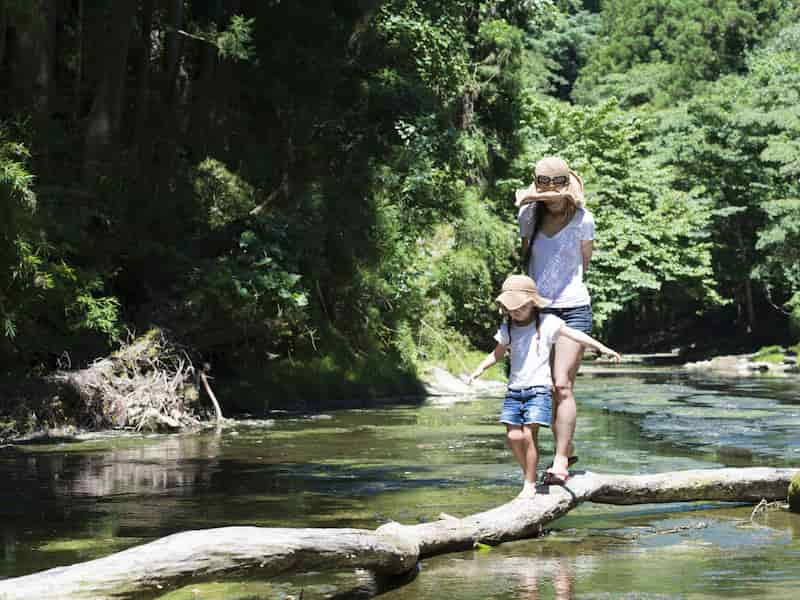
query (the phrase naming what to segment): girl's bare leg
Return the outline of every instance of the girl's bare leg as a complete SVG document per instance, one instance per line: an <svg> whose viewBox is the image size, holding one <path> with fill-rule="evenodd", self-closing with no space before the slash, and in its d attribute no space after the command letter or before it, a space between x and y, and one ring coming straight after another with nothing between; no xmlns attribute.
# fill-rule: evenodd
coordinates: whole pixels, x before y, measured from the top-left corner
<svg viewBox="0 0 800 600"><path fill-rule="evenodd" d="M568 456L574 451L573 438L576 424L577 412L573 389L575 380L580 364L583 352L582 346L578 343L564 337L560 337L555 344L552 366L552 373L554 385L554 403L553 432L556 444L556 450L552 470L557 473L566 473L568 469Z"/></svg>
<svg viewBox="0 0 800 600"><path fill-rule="evenodd" d="M526 466L527 462L526 457L526 436L521 426L507 424L507 442L515 458L523 472L523 477L527 479Z"/></svg>
<svg viewBox="0 0 800 600"><path fill-rule="evenodd" d="M532 426L526 425L522 427L507 425L507 437L508 443L515 457L523 472L524 484L523 489L518 496L520 498L532 498L535 494L536 465L538 460L538 454L534 440L532 427L536 427L538 433L538 426Z"/></svg>
<svg viewBox="0 0 800 600"><path fill-rule="evenodd" d="M525 436L526 449L525 456L525 467L524 471L526 484L535 484L536 476L536 472L538 461L538 424L523 425L523 433Z"/></svg>

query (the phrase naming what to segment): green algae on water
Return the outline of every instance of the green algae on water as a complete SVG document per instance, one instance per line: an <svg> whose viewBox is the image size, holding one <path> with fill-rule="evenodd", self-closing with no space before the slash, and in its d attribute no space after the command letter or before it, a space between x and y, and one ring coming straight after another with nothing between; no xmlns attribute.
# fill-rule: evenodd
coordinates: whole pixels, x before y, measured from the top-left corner
<svg viewBox="0 0 800 600"><path fill-rule="evenodd" d="M788 499L789 507L792 512L800 513L800 474L794 476L790 483L788 491Z"/></svg>

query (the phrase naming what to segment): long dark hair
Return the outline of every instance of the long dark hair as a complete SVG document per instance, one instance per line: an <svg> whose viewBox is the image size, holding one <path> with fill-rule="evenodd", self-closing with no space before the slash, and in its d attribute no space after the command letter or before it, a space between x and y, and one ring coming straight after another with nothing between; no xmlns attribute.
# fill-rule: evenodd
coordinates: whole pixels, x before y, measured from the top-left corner
<svg viewBox="0 0 800 600"><path fill-rule="evenodd" d="M537 234L541 227L545 212L547 210L544 201L536 201L533 208L534 212L534 221L533 228L525 254L523 258L523 272L528 275L530 268L530 262L532 258L534 242ZM574 202L567 200L567 205L565 210L567 214L567 223L572 221L578 208Z"/></svg>
<svg viewBox="0 0 800 600"><path fill-rule="evenodd" d="M530 271L530 262L532 258L534 241L537 234L541 226L541 223L546 209L543 201L536 201L533 206L534 216L533 230L530 237L523 260L522 268L524 273L527 275Z"/></svg>

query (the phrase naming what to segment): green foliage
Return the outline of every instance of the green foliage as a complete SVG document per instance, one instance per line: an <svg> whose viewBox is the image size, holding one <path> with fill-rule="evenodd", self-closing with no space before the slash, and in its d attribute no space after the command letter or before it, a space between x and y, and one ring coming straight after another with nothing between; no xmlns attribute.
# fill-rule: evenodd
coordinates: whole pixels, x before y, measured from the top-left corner
<svg viewBox="0 0 800 600"><path fill-rule="evenodd" d="M252 34L255 22L254 18L246 18L241 15L234 15L231 20L229 28L215 35L214 44L222 58L231 58L235 60L249 60L253 58L255 54L255 49L253 45Z"/></svg>
<svg viewBox="0 0 800 600"><path fill-rule="evenodd" d="M797 513L800 513L800 475L795 475L792 479L789 486L787 500L788 501L790 510Z"/></svg>
<svg viewBox="0 0 800 600"><path fill-rule="evenodd" d="M34 179L28 168L30 154L26 146L12 139L8 126L0 122L0 320L2 324L2 334L7 338L15 338L18 334L20 318L24 318L28 297L48 287L48 281L42 272L42 258L32 242L34 211L36 207L36 198L32 188Z"/></svg>
<svg viewBox="0 0 800 600"><path fill-rule="evenodd" d="M292 270L293 262L285 249L285 232L264 223L252 223L253 227L240 234L238 244L226 253L208 260L197 266L187 282L186 308L194 320L207 326L213 331L227 331L226 339L232 340L271 325L273 334L269 349L279 347L283 338L290 336L292 324L303 320L303 312L308 303L307 291L301 286L301 276Z"/></svg>
<svg viewBox="0 0 800 600"><path fill-rule="evenodd" d="M229 171L223 163L211 158L206 158L197 166L197 175L194 181L194 188L199 199L208 215L208 222L212 228L218 228L245 217L256 207L254 188L238 175Z"/></svg>
<svg viewBox="0 0 800 600"><path fill-rule="evenodd" d="M8 52L4 78L13 75L0 133L0 352L27 366L47 363L66 349L94 357L125 330L163 323L230 371L270 361L270 373L281 380L319 375L323 397L340 382L369 382L370 371L392 381L376 361L394 361L403 377L428 362L455 366L470 345L487 350L498 319L492 302L504 277L517 267L513 189L530 183L532 165L544 154L561 154L584 176L597 227L596 251L587 277L598 323L624 334L628 320L651 330L666 330L682 319L693 324L727 300L740 316L747 298L800 325L800 188L800 27L791 25L798 8L781 0L739 2L692 0L615 0L601 4L565 0L391 0L380 3L274 1L243 4L237 15L227 3L184 2L182 23L168 10L138 11L130 23L115 23L115 11L60 12L55 49L47 44L40 5L15 1L6 6L17 34L30 36L58 55L47 91L33 75L33 57ZM132 42L121 72L102 67L86 49L104 40L101 32L126 28ZM91 126L108 128L106 147L96 155L84 152ZM355 393L349 383L334 394Z"/></svg>
<svg viewBox="0 0 800 600"><path fill-rule="evenodd" d="M431 292L438 295L445 294L449 309L446 313L447 324L466 335L473 344L483 347L497 328L498 314L493 301L506 275L512 271L515 246L515 237L512 224L492 213L484 202L469 193L466 198L463 216L455 229L452 249L438 261Z"/></svg>
<svg viewBox="0 0 800 600"><path fill-rule="evenodd" d="M751 359L755 361L772 363L777 364L781 364L783 363L786 350L781 346L775 345L771 345L759 349Z"/></svg>
<svg viewBox="0 0 800 600"><path fill-rule="evenodd" d="M519 133L522 139L523 152L514 164L515 178L503 182L508 190L529 184L533 165L539 157L550 154L560 154L583 176L587 187L588 207L594 214L597 227L595 250L587 279L592 296L596 323L601 325L611 316L650 294L659 292L666 283L675 284L682 294L674 300L684 304L690 301L717 301L711 267L708 231L711 214L708 204L695 194L677 191L671 188L671 172L644 159L643 129L646 123L624 114L613 101L594 107L571 107L530 97Z"/></svg>
<svg viewBox="0 0 800 600"><path fill-rule="evenodd" d="M30 155L25 145L9 140L9 130L5 126L0 129L0 204L3 215L0 231L0 317L2 323L2 335L15 341L17 351L23 351L45 341L53 342L69 332L94 332L111 342L120 335L120 302L115 297L103 295L104 281L95 275L80 272L58 256L58 250L36 231L41 222L36 213L36 197L33 191L34 177L28 170Z"/></svg>
<svg viewBox="0 0 800 600"><path fill-rule="evenodd" d="M571 98L575 82L587 61L600 26L600 16L581 9L579 2L568 2L567 10L547 12L547 18L540 30L528 35L526 39L526 49L521 69L524 89L535 89L545 94L549 94L566 101Z"/></svg>
<svg viewBox="0 0 800 600"><path fill-rule="evenodd" d="M798 9L780 0L733 2L725 0L613 0L604 5L601 14L601 27L594 52L581 75L576 96L585 102L602 101L610 96L627 97L631 105L649 101L662 106L672 99L685 98L696 92L702 82L713 81L725 74L739 72L744 68L745 51L778 30L781 25L793 22ZM650 85L646 75L656 75ZM630 87L628 77L629 72L634 85ZM652 86L657 82L663 85L660 89ZM631 90L638 87L641 91L631 94ZM651 65L642 71L640 65Z"/></svg>
<svg viewBox="0 0 800 600"><path fill-rule="evenodd" d="M479 249L464 249L448 254L439 265L438 280L441 291L446 294L451 302L452 309L448 313L449 319L457 330L465 332L475 327L487 329L491 322L487 317L491 314L492 298L494 291L491 274L483 258L484 252Z"/></svg>
<svg viewBox="0 0 800 600"><path fill-rule="evenodd" d="M783 358L786 353L786 349L782 346L771 346L764 346L763 348L759 348L753 357L754 360L779 364L783 362Z"/></svg>
<svg viewBox="0 0 800 600"><path fill-rule="evenodd" d="M751 303L753 283L760 283L771 305L783 305L799 290L797 264L798 231L797 224L799 188L797 183L798 143L800 132L796 99L800 93L800 72L798 65L797 26L782 31L776 42L750 54L747 61L749 72L744 76L722 78L703 95L688 104L683 117L671 120L664 130L659 143L669 148L670 161L682 174L681 187L700 189L714 202L714 267L722 288L742 307Z"/></svg>
<svg viewBox="0 0 800 600"><path fill-rule="evenodd" d="M414 0L396 0L381 7L377 29L388 49L396 55L398 63L407 69L412 68L415 76L440 99L451 103L469 81L469 58L465 44L459 34L463 26L457 12L450 13L446 10L435 14L428 13ZM400 77L408 77L411 72L399 72Z"/></svg>
<svg viewBox="0 0 800 600"><path fill-rule="evenodd" d="M302 410L309 408L351 406L354 399L366 401L390 397L418 395L422 392L414 367L402 361L393 353L373 352L355 356L349 353L343 347L311 357L305 357L302 361L290 359L267 361L251 371L244 368L240 371L242 378L232 384L233 389L226 410L259 414L269 410L279 409Z"/></svg>
<svg viewBox="0 0 800 600"><path fill-rule="evenodd" d="M779 199L767 203L763 207L767 215L767 220L764 227L758 231L755 247L762 257L761 262L754 269L753 275L764 284L769 296L786 298L789 293L793 295L786 301L787 307L798 304L796 297L800 297L800 199Z"/></svg>

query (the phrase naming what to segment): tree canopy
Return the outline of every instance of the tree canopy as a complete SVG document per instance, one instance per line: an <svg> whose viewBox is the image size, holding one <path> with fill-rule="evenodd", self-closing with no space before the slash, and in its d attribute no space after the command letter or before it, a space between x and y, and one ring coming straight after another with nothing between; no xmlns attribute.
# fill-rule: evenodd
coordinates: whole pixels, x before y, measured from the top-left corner
<svg viewBox="0 0 800 600"><path fill-rule="evenodd" d="M800 322L800 205L798 201L800 54L797 8L789 1L614 0L602 3L571 0L323 0L314 3L243 0L8 1L0 5L0 268L0 353L5 364L30 372L90 360L134 330L157 324L168 328L227 373L309 371L326 381L379 381L373 394L391 392L392 371L411 376L422 362L447 356L455 346L487 346L498 320L491 301L504 277L518 265L513 189L530 183L533 163L546 154L562 154L583 177L599 234L588 279L601 332L624 347L699 331L712 320L743 336L786 338L786 322Z"/></svg>

